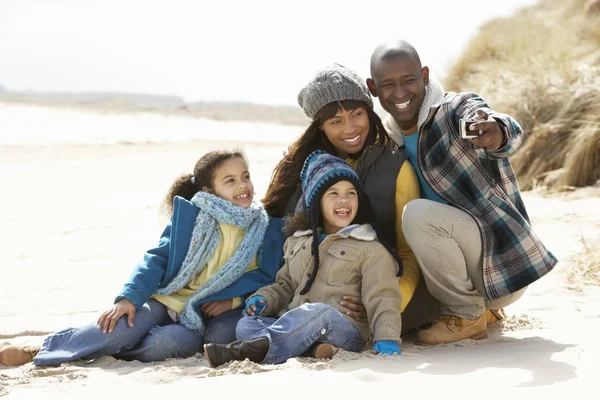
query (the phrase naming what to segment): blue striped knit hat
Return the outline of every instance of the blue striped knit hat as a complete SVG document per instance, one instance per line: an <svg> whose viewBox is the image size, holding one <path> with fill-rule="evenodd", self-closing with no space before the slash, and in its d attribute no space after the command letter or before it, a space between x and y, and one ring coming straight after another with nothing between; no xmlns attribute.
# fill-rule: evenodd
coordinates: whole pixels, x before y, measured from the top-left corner
<svg viewBox="0 0 600 400"><path fill-rule="evenodd" d="M309 211L314 206L315 202L320 202L320 199L325 190L337 182L344 180L351 182L357 190L362 191L362 186L358 175L351 166L342 159L320 150L316 150L307 157L300 175L303 195L302 198L302 205L305 211Z"/></svg>

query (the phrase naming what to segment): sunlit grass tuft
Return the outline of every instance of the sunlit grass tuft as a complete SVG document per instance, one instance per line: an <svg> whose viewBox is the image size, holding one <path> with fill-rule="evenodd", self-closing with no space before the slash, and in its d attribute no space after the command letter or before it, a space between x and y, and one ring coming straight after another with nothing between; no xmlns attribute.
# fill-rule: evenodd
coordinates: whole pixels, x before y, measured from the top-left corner
<svg viewBox="0 0 600 400"><path fill-rule="evenodd" d="M536 5L519 10L513 17L494 20L483 26L451 70L445 83L446 90L477 91L495 110L512 115L523 127L525 134L524 144L511 160L517 172L522 189L542 189L563 190L595 184L600 178L600 6L597 0L574 0L567 2L560 0L543 0Z"/></svg>
<svg viewBox="0 0 600 400"><path fill-rule="evenodd" d="M569 261L567 273L567 280L571 289L580 290L587 286L600 286L600 240L589 242L584 239L582 239L583 248L581 252L572 256Z"/></svg>

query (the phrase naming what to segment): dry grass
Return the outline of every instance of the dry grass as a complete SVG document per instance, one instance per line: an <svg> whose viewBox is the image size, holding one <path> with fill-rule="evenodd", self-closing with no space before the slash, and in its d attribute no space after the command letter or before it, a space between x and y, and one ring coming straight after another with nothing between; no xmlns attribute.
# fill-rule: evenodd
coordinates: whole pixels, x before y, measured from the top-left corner
<svg viewBox="0 0 600 400"><path fill-rule="evenodd" d="M543 0L537 5L523 9L510 18L494 20L484 26L470 44L462 57L453 67L445 84L448 90L472 90L478 92L494 109L513 115L525 130L525 142L511 160L518 174L522 189L543 188L563 190L595 184L600 178L600 12L588 11L590 0Z"/></svg>
<svg viewBox="0 0 600 400"><path fill-rule="evenodd" d="M589 242L582 238L583 250L579 253L571 257L569 261L569 268L567 272L567 279L570 289L581 290L586 286L600 286L600 240Z"/></svg>

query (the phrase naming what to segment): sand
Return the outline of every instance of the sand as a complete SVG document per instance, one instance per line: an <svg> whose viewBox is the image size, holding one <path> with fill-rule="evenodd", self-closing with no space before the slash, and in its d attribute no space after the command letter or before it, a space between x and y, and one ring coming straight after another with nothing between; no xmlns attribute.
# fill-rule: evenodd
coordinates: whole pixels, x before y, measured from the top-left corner
<svg viewBox="0 0 600 400"><path fill-rule="evenodd" d="M31 364L16 368L0 367L0 395L7 399L37 398L60 399L132 398L165 398L169 396L215 395L224 398L382 398L401 398L407 395L450 398L529 398L534 395L570 396L595 391L598 373L593 368L600 354L597 336L600 331L600 288L580 282L567 282L568 271L577 268L578 253L583 249L582 237L589 243L600 241L600 188L591 188L564 195L543 196L529 191L523 195L537 233L561 261L554 271L530 287L522 299L507 309L508 318L492 327L488 339L433 347L413 346L411 334L404 338L403 356L389 357L340 352L328 362L298 357L278 366L258 365L244 360L211 370L202 355L157 363L123 362L107 356L91 362L75 362L47 368L36 368ZM284 142L219 142L211 139L177 143L86 145L55 144L41 147L17 145L0 147L0 181L4 183L0 206L2 270L0 285L0 343L40 344L46 334L68 327L95 320L107 308L143 252L156 243L166 219L159 211L160 202L174 177L191 169L199 156L210 149L237 146L247 150L258 197L264 193L273 167L288 144Z"/></svg>

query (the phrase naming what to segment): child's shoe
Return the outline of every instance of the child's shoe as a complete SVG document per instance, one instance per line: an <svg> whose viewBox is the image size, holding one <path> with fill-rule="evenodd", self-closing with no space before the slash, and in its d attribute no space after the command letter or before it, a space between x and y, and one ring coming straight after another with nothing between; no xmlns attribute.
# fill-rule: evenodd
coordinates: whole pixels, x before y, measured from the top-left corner
<svg viewBox="0 0 600 400"><path fill-rule="evenodd" d="M310 357L317 359L330 359L337 353L339 349L331 344L327 343L318 343L310 347L305 354Z"/></svg>
<svg viewBox="0 0 600 400"><path fill-rule="evenodd" d="M0 365L9 366L20 366L33 361L34 357L37 355L40 350L40 346L29 346L9 345L0 348Z"/></svg>
<svg viewBox="0 0 600 400"><path fill-rule="evenodd" d="M263 361L269 351L270 345L267 337L258 337L260 338L239 340L226 345L211 343L204 345L205 356L210 366L215 368L230 361L241 361L247 358L252 362L259 363Z"/></svg>

